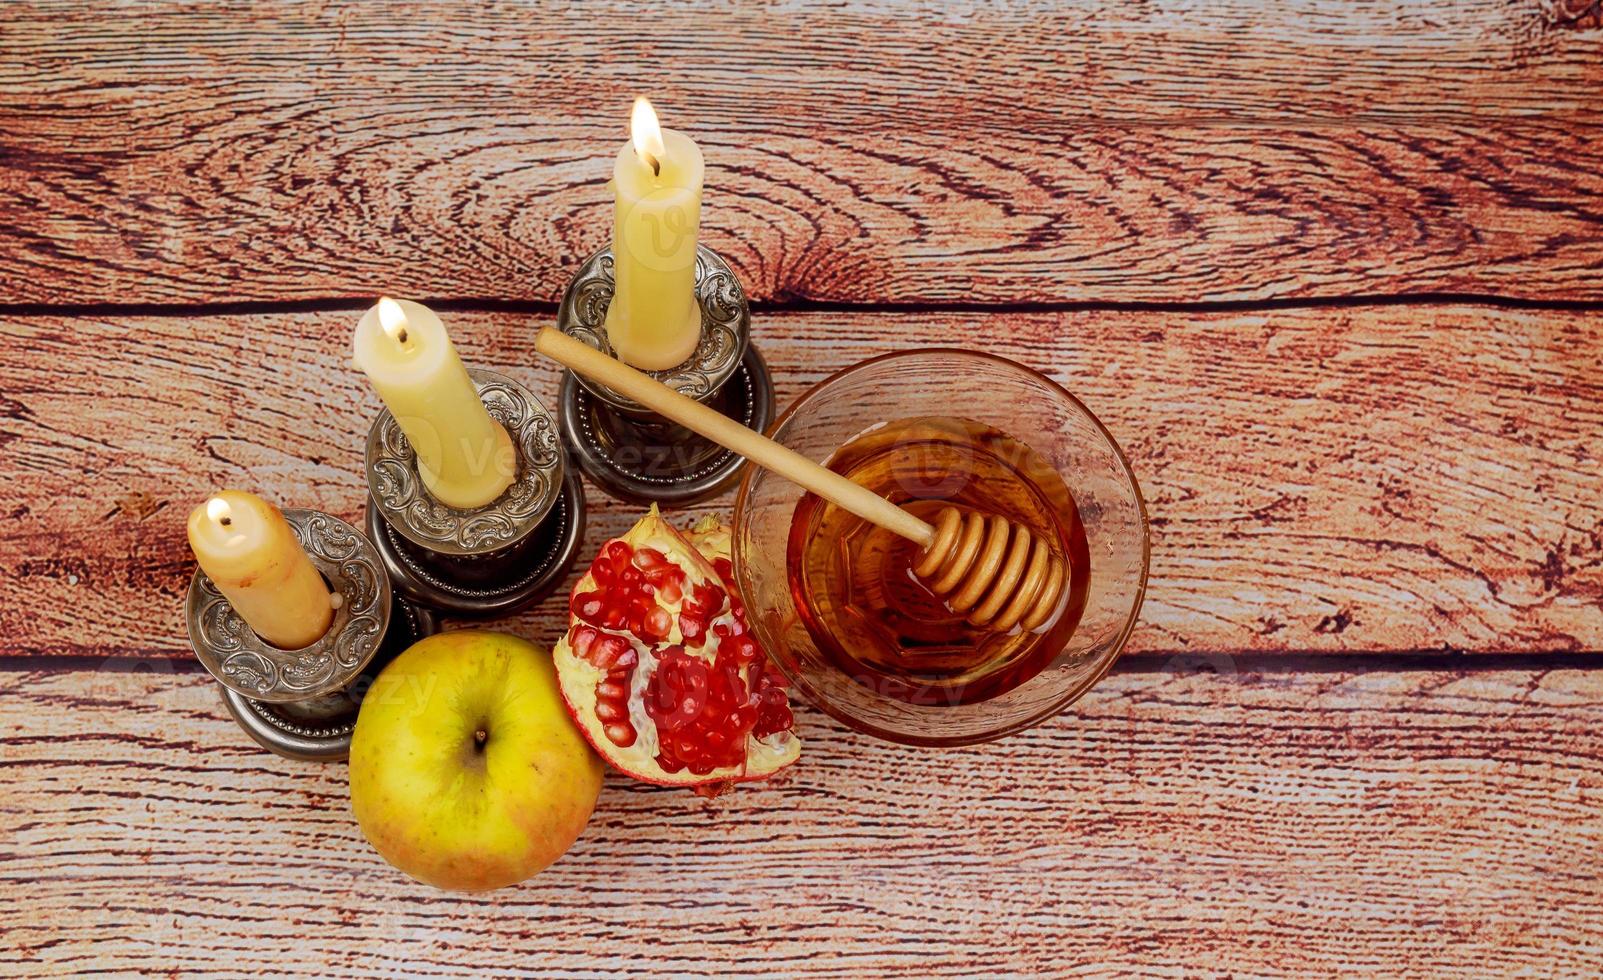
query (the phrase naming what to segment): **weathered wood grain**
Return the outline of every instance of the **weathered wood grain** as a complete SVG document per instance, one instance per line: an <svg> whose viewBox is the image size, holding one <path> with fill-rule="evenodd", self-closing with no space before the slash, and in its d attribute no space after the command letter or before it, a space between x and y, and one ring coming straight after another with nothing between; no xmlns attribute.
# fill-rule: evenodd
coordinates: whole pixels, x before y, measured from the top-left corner
<svg viewBox="0 0 1603 980"><path fill-rule="evenodd" d="M453 975L470 971L542 976L730 973L832 976L1180 975L1287 975L1580 976L1603 972L1603 751L1603 674L1594 671L1245 674L1223 671L1112 676L1065 717L997 745L934 753L867 742L803 712L806 753L782 784L748 787L712 803L610 777L591 825L570 854L532 882L488 897L452 898L404 879L367 848L349 812L344 765L296 765L254 750L222 712L212 681L200 674L0 674L0 764L8 788L0 805L0 970L41 976L96 970L203 973L261 969L325 976Z"/></svg>
<svg viewBox="0 0 1603 980"><path fill-rule="evenodd" d="M760 316L756 331L778 381L782 406L828 373L864 357L916 343L978 345L1050 371L1096 411L1130 454L1153 518L1152 579L1133 651L1603 651L1603 462L1603 328L1592 314L1497 311L1480 307L1387 307L1259 313L1040 313L1007 315L816 313ZM377 400L348 361L354 312L126 319L40 317L0 321L0 389L6 416L0 437L0 653L187 658L179 602L192 567L181 528L189 507L225 483L355 519L361 510L360 448ZM461 312L446 317L466 360L514 375L554 400L557 376L531 349L539 317ZM638 514L594 492L586 555ZM560 595L522 620L525 630L545 638L562 615Z"/></svg>
<svg viewBox="0 0 1603 980"><path fill-rule="evenodd" d="M1603 75L1595 17L1543 0L1442 3L1132 5L1104 0L1071 6L875 3L817 9L700 12L612 1L597 8L394 3L329 8L9 5L0 86L0 304L264 302L366 296L384 290L436 297L555 301L582 256L607 240L611 202L604 185L632 95L655 94L668 121L696 135L709 160L704 239L727 255L757 300L894 303L1150 302L1456 292L1542 299L1603 300L1603 149L1595 106Z"/></svg>

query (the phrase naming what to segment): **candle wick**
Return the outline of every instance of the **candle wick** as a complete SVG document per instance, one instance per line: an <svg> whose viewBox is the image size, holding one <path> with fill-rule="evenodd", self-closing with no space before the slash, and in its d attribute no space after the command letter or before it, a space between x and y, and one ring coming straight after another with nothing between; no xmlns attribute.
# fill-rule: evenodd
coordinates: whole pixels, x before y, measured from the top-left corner
<svg viewBox="0 0 1603 980"><path fill-rule="evenodd" d="M221 518L219 522L221 526L226 527L230 527L232 523L231 517L224 516L226 517Z"/></svg>
<svg viewBox="0 0 1603 980"><path fill-rule="evenodd" d="M636 148L637 157L643 158L645 162L649 164L653 171L654 177L660 177L660 170L661 164L658 158L653 154L642 149Z"/></svg>
<svg viewBox="0 0 1603 980"><path fill-rule="evenodd" d="M405 345L408 341L408 331L403 327L397 332L397 339L400 344Z"/></svg>

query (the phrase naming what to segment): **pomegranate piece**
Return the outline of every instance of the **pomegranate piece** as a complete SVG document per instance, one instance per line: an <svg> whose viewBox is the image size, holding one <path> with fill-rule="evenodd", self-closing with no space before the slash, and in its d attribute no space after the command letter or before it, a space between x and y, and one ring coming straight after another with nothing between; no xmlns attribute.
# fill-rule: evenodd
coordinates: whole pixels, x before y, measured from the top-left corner
<svg viewBox="0 0 1603 980"><path fill-rule="evenodd" d="M618 769L649 782L691 786L706 796L735 782L763 778L793 762L801 749L785 687L747 627L744 605L734 591L727 527L706 520L687 537L662 519L655 507L626 534L604 546L570 596L570 628L553 653L565 702L591 744Z"/></svg>

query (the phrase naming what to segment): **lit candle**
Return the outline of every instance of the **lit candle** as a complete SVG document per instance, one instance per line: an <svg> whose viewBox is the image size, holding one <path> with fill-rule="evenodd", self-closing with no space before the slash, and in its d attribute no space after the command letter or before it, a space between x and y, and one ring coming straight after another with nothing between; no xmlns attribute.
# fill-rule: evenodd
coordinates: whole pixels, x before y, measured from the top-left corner
<svg viewBox="0 0 1603 980"><path fill-rule="evenodd" d="M643 370L664 370L688 360L699 342L701 330L700 308L694 293L694 275L704 166L699 146L685 134L662 129L648 100L637 98L631 120L631 140L619 151L614 167L615 223L613 242L615 291L606 316L607 337L616 354L625 362Z"/></svg>
<svg viewBox="0 0 1603 980"><path fill-rule="evenodd" d="M419 473L429 494L451 508L472 509L492 503L511 485L516 475L516 454L507 430L491 418L437 315L419 303L383 298L361 318L354 336L354 358L405 434L416 455Z"/></svg>
<svg viewBox="0 0 1603 980"><path fill-rule="evenodd" d="M332 597L325 581L310 560L280 510L253 494L225 489L194 509L188 520L188 541L199 565L253 631L269 643L283 649L298 649L311 645L327 632L333 613Z"/></svg>

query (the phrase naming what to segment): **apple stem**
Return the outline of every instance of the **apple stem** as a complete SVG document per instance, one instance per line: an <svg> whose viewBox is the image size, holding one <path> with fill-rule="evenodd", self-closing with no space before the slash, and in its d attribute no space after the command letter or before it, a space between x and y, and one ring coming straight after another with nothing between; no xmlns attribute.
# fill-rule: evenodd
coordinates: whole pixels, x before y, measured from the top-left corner
<svg viewBox="0 0 1603 980"><path fill-rule="evenodd" d="M486 743L488 738L488 734L484 729L480 728L474 732L474 740L476 748L482 749Z"/></svg>

